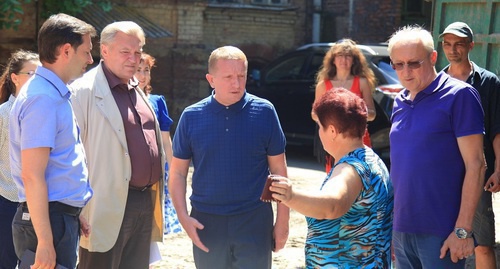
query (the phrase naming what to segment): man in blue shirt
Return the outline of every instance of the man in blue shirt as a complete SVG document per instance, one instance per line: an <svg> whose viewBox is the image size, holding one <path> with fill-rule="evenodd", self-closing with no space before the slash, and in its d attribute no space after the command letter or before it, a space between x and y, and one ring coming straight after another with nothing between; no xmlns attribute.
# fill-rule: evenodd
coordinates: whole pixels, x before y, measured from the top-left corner
<svg viewBox="0 0 500 269"><path fill-rule="evenodd" d="M475 249L475 258L476 268L489 269L496 269L496 262L494 249L495 241L495 228L494 213L492 207L492 192L498 192L500 189L500 157L500 81L496 75L478 66L469 59L469 53L474 47L473 32L469 26L463 22L455 22L446 27L446 28L440 36L443 39L442 44L443 50L450 64L442 71L455 78L466 82L474 87L479 93L481 97L481 102L484 112L485 135L483 141L485 157L487 165L483 186L484 190L479 201L477 209L474 217L473 228L474 236L478 245Z"/></svg>
<svg viewBox="0 0 500 269"><path fill-rule="evenodd" d="M421 27L409 26L399 30L390 38L388 47L392 65L405 89L396 97L391 118L392 124L390 133L391 151L391 176L394 188L394 206L393 241L396 260L396 268L463 268L465 263L463 259L473 254L472 221L481 192L485 166L482 147L483 139L483 115L478 92L468 84L452 78L444 72L437 73L435 67L437 56L432 35Z"/></svg>
<svg viewBox="0 0 500 269"><path fill-rule="evenodd" d="M182 226L194 243L193 252L196 267L200 269L227 268L271 268L272 250L277 251L283 248L288 236L289 209L282 204L278 204L276 222L273 228L273 211L270 203L265 203L259 200L264 184L269 173L286 176L285 147L286 142L276 112L270 102L247 93L245 89L248 63L245 54L237 47L227 46L214 50L210 56L207 80L214 90L212 95L186 108L182 114L173 141L173 155L169 186L175 208ZM188 169L192 160L194 168L191 199L192 210L189 216L186 202L186 192Z"/></svg>
<svg viewBox="0 0 500 269"><path fill-rule="evenodd" d="M84 151L80 140L79 131L69 98L71 94L66 85L83 74L87 65L93 62L91 54L92 45L91 39L95 34L95 29L90 25L67 14L58 14L50 17L40 28L38 40L39 55L42 66L38 67L34 76L23 87L12 107L10 118L10 151L12 176L18 188L19 199L21 203L17 210L13 223L13 236L16 253L20 259L26 250L36 252L35 261L31 268L54 268L56 263L68 268L75 268L77 258L76 254L80 230L79 215L81 209L93 195L89 183ZM82 218L82 231L88 236L89 228Z"/></svg>

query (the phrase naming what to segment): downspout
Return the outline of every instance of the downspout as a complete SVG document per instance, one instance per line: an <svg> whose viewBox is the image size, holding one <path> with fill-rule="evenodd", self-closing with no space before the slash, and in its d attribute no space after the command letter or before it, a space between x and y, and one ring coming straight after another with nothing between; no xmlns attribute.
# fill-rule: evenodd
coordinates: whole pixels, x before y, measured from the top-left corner
<svg viewBox="0 0 500 269"><path fill-rule="evenodd" d="M320 42L321 24L321 14L322 0L314 0L313 4L313 8L312 29L312 43L316 43Z"/></svg>
<svg viewBox="0 0 500 269"><path fill-rule="evenodd" d="M354 0L349 0L349 12L348 29L348 36L351 37L352 37L353 27L354 8Z"/></svg>
<svg viewBox="0 0 500 269"><path fill-rule="evenodd" d="M35 43L35 47L37 47L38 43L38 35L39 27L38 29L39 21L39 1L37 0L35 0L35 19L36 17L35 26L35 39L34 37ZM38 48L37 49L38 51Z"/></svg>

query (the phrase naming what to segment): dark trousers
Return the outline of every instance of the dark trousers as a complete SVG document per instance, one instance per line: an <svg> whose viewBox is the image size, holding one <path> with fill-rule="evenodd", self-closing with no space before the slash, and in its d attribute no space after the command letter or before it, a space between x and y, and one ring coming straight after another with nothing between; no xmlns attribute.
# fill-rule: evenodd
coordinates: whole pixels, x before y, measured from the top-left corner
<svg viewBox="0 0 500 269"><path fill-rule="evenodd" d="M49 215L57 263L68 268L75 268L77 259L77 250L79 239L79 212L75 210L71 213L65 212L69 206L58 203L49 203ZM12 223L12 229L15 249L16 253L19 258L23 255L24 251L28 249L35 252L38 241L30 218L28 218L29 214L28 209L25 204L20 204L18 207Z"/></svg>
<svg viewBox="0 0 500 269"><path fill-rule="evenodd" d="M150 189L143 191L133 190L129 190L124 217L115 245L108 252L90 252L86 249L80 247L79 254L79 269L98 269L102 268L111 269L147 269L149 266L149 261L153 214L153 208Z"/></svg>
<svg viewBox="0 0 500 269"><path fill-rule="evenodd" d="M14 218L18 204L17 202L13 202L1 196L0 197L0 269L12 269L16 268L18 259L15 252L13 243L12 230L12 222Z"/></svg>
<svg viewBox="0 0 500 269"><path fill-rule="evenodd" d="M252 269L257 268L262 269L271 268L272 258L273 234L273 211L270 202L252 211L240 214L227 216L216 215L199 212L193 209L190 215L204 225L204 229L198 230L198 234L201 240L209 250L208 254L193 245L193 254L196 268L201 269Z"/></svg>

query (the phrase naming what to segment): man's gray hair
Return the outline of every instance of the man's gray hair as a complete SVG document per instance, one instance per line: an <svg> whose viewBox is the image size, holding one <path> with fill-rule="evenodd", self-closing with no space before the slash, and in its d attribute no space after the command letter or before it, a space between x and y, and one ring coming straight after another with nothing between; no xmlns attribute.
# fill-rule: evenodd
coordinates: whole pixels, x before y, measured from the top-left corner
<svg viewBox="0 0 500 269"><path fill-rule="evenodd" d="M410 26L405 26L401 28L391 35L390 39L388 41L388 50L390 55L395 44L400 44L413 43L414 41L418 41L422 43L427 51L430 53L434 50L434 41L432 36L430 32L418 25L408 25Z"/></svg>
<svg viewBox="0 0 500 269"><path fill-rule="evenodd" d="M145 35L143 30L137 23L130 21L118 21L107 25L101 32L100 43L103 44L109 44L114 41L115 36L119 32L129 35L135 36L140 39L141 43L140 45L143 46L145 45Z"/></svg>

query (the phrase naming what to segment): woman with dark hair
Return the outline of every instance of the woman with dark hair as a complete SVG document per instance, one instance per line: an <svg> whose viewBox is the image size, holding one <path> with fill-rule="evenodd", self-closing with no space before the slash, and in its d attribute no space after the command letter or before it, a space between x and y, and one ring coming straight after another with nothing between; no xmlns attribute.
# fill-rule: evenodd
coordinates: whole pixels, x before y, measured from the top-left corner
<svg viewBox="0 0 500 269"><path fill-rule="evenodd" d="M17 188L12 178L10 170L9 149L9 114L13 103L22 86L34 75L36 69L40 64L38 54L29 51L21 50L12 53L4 71L0 77L0 110L0 234L0 268L16 268L17 264L17 257L13 246L12 227L12 223L19 201Z"/></svg>
<svg viewBox="0 0 500 269"><path fill-rule="evenodd" d="M371 121L375 119L376 115L375 107L372 94L376 84L376 79L374 73L369 67L367 62L362 52L356 47L356 43L349 39L342 39L333 45L325 55L322 66L316 78L315 100L317 100L326 92L334 88L342 88L347 89L354 93L363 99L367 106L367 120ZM365 130L363 140L364 144L371 147L371 141L367 130ZM326 155L326 172L330 171L332 163L331 156ZM316 121L314 112L312 112L312 118Z"/></svg>
<svg viewBox="0 0 500 269"><path fill-rule="evenodd" d="M350 91L343 89L334 89L327 92L314 103L313 108L319 128L319 136L325 150L334 157L335 162L333 167L322 184L318 192L303 191L292 188L292 180L282 177L272 184L270 191L274 192L272 197L307 217L308 231L305 247L306 268L391 268L391 252L393 197L393 189L386 166L373 150L363 144L362 138L366 128L367 111L365 102Z"/></svg>
<svg viewBox="0 0 500 269"><path fill-rule="evenodd" d="M155 58L150 55L146 53L142 53L139 66L137 72L136 70L135 77L139 83L139 87L144 93L148 98L150 103L154 110L158 120L162 134L161 134L165 151L166 157L167 165L171 162L172 156L171 142L170 131L170 127L173 122L173 120L169 117L168 110L164 96L162 95L151 94L152 90L151 81L151 70L155 64ZM167 167L166 171L168 171L168 165Z"/></svg>

